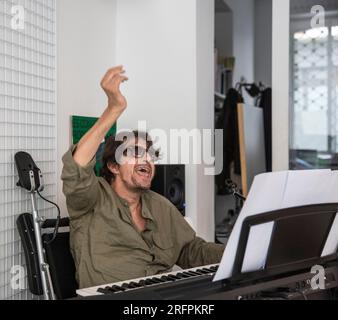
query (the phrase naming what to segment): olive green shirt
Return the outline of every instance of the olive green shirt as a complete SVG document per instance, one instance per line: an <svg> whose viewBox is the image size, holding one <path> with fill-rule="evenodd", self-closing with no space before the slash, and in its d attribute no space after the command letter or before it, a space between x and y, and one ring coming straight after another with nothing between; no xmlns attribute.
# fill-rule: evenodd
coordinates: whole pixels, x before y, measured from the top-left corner
<svg viewBox="0 0 338 320"><path fill-rule="evenodd" d="M175 264L183 268L190 268L219 262L224 250L224 246L212 243L208 243L198 237L175 206L165 198L152 191L145 191L142 195L142 215L146 220L146 228L142 233L137 230L132 221L128 204L115 193L113 189L104 178L96 176L94 172L95 160L91 161L87 166L83 167L76 164L72 155L77 146L72 146L68 152L63 156L63 169L62 173L63 187L70 219L70 245L76 268L76 276L80 288L88 287L147 276L170 271Z"/></svg>

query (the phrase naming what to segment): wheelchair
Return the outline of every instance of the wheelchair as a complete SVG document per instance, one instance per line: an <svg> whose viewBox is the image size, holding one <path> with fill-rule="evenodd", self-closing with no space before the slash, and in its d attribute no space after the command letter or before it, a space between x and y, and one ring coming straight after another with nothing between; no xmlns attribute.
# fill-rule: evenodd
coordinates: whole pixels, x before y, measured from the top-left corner
<svg viewBox="0 0 338 320"><path fill-rule="evenodd" d="M15 161L19 177L18 186L28 191L31 197L32 209L32 213L24 213L19 215L16 222L23 248L27 267L28 286L31 293L38 296L43 296L45 300L67 299L76 297L76 290L78 286L75 278L76 270L73 258L70 251L69 232L58 232L59 227L69 227L69 218L61 218L60 209L57 204L43 197L40 193L44 186L42 173L28 153L22 152L15 153ZM35 198L37 194L44 200L56 206L58 210L58 215L57 219L45 219L39 216ZM42 234L42 230L50 229L54 227L54 232Z"/></svg>
<svg viewBox="0 0 338 320"><path fill-rule="evenodd" d="M53 240L53 233L46 233L42 235L42 241L46 263L49 269L50 277L49 281L52 285L49 289L52 298L62 300L76 297L76 292L78 285L74 275L76 271L74 261L70 251L69 242L69 232L59 232ZM27 268L28 287L31 293L38 296L44 295L40 266L38 256L37 243L34 230L33 217L31 213L23 213L17 219L17 226L20 236L24 252ZM47 229L55 227L57 219L48 219L41 225L41 229ZM59 223L59 227L69 227L69 218L62 218Z"/></svg>

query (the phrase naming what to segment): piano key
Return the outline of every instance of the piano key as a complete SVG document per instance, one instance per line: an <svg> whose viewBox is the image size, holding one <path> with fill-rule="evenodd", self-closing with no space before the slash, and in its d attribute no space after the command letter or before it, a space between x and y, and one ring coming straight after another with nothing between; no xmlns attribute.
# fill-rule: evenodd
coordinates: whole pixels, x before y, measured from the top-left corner
<svg viewBox="0 0 338 320"><path fill-rule="evenodd" d="M200 271L196 270L193 271L199 275L204 275L204 273Z"/></svg>
<svg viewBox="0 0 338 320"><path fill-rule="evenodd" d="M168 277L169 279L174 281L179 280L179 277L177 277L174 275L169 275Z"/></svg>
<svg viewBox="0 0 338 320"><path fill-rule="evenodd" d="M190 278L194 276L196 275L189 273L191 272L184 272L182 273L188 277L186 278Z"/></svg>
<svg viewBox="0 0 338 320"><path fill-rule="evenodd" d="M113 286L107 287L106 286L105 290L111 293L114 292L112 293L116 292L120 292L125 291L125 289L121 287L114 285Z"/></svg>
<svg viewBox="0 0 338 320"><path fill-rule="evenodd" d="M130 282L132 283L129 283L128 287L132 289L142 287L140 285L135 282Z"/></svg>
<svg viewBox="0 0 338 320"><path fill-rule="evenodd" d="M162 283L165 281L163 281L158 278L155 277L150 279L158 283Z"/></svg>
<svg viewBox="0 0 338 320"><path fill-rule="evenodd" d="M155 281L151 279L147 279L145 282L146 285L150 285L155 284L157 283Z"/></svg>
<svg viewBox="0 0 338 320"><path fill-rule="evenodd" d="M180 272L176 274L176 276L182 279L188 278L189 276L183 274L183 273Z"/></svg>
<svg viewBox="0 0 338 320"><path fill-rule="evenodd" d="M121 291L125 291L126 289L125 288L121 286L115 285L114 288Z"/></svg>
<svg viewBox="0 0 338 320"><path fill-rule="evenodd" d="M106 287L105 290L111 292L119 292L120 290L116 288L112 287Z"/></svg>
<svg viewBox="0 0 338 320"><path fill-rule="evenodd" d="M196 276L199 275L195 273L192 271L187 271L182 273L187 274L192 277L192 276Z"/></svg>
<svg viewBox="0 0 338 320"><path fill-rule="evenodd" d="M103 294L109 294L109 290L105 288L100 288L96 291Z"/></svg>
<svg viewBox="0 0 338 320"><path fill-rule="evenodd" d="M162 276L160 279L166 282L169 281L168 277L166 276Z"/></svg>
<svg viewBox="0 0 338 320"><path fill-rule="evenodd" d="M140 280L138 283L141 287L144 286L145 286L145 280L143 279L144 280Z"/></svg>
<svg viewBox="0 0 338 320"><path fill-rule="evenodd" d="M207 271L202 269L197 269L196 271L201 273L202 274L208 274L211 273Z"/></svg>

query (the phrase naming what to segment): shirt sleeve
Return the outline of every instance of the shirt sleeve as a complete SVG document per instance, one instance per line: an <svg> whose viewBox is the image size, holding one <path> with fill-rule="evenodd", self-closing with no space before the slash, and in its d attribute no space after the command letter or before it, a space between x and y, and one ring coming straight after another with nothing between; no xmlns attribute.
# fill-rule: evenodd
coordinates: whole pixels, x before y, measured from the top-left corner
<svg viewBox="0 0 338 320"><path fill-rule="evenodd" d="M89 212L91 212L96 203L98 197L99 185L97 176L95 174L94 169L96 162L94 157L88 165L82 167L76 163L72 157L77 145L73 145L65 154L62 159L63 163L63 168L61 178L63 182L63 192L66 197L66 201L69 215L71 219L74 219L84 215Z"/></svg>
<svg viewBox="0 0 338 320"><path fill-rule="evenodd" d="M214 264L220 263L225 247L224 245L207 242L199 237L195 237L195 239L187 244L182 250L180 256L178 260L177 265L184 269L196 267L205 265Z"/></svg>
<svg viewBox="0 0 338 320"><path fill-rule="evenodd" d="M225 247L225 245L208 242L199 237L197 237L195 232L177 209L174 207L172 210L172 217L174 225L175 232L176 242L180 251L178 259L176 263L178 266L184 269L196 267L206 265L219 263L222 257Z"/></svg>

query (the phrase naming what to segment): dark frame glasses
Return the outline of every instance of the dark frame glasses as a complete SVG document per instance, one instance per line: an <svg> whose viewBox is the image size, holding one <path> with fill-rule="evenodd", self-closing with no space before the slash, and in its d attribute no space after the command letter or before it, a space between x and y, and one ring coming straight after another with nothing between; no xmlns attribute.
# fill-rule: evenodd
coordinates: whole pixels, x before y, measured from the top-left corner
<svg viewBox="0 0 338 320"><path fill-rule="evenodd" d="M126 148L123 152L123 156L126 157L138 159L144 157L147 152L148 154L154 162L160 159L160 152L159 150L155 150L152 146L146 149L146 148L140 146L134 145L135 146L130 146Z"/></svg>

